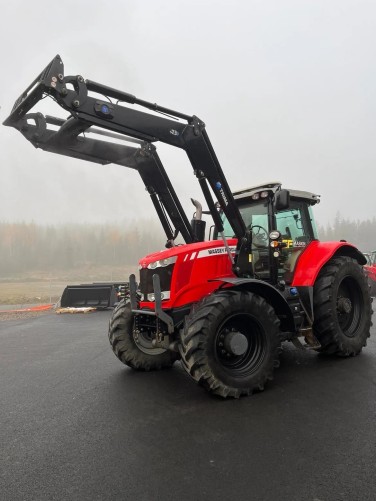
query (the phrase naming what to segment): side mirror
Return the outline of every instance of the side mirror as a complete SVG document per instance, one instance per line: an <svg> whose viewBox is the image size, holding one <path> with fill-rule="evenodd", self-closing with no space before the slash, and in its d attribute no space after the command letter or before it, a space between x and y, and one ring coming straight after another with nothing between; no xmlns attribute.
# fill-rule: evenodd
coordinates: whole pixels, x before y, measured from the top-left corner
<svg viewBox="0 0 376 501"><path fill-rule="evenodd" d="M275 208L277 211L280 210L284 210L289 208L290 204L290 192L287 190L283 189L279 191L278 191L275 196Z"/></svg>

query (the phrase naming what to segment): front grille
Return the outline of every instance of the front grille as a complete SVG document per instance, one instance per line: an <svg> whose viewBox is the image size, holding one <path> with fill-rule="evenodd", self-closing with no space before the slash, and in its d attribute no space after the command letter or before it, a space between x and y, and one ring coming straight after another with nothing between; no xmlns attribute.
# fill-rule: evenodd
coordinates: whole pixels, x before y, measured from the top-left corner
<svg viewBox="0 0 376 501"><path fill-rule="evenodd" d="M173 271L174 263L165 267L159 267L154 269L142 268L140 271L140 282L139 287L140 291L146 299L146 295L154 292L153 285L153 275L156 274L159 276L160 281L161 291L170 291L171 285L171 279Z"/></svg>

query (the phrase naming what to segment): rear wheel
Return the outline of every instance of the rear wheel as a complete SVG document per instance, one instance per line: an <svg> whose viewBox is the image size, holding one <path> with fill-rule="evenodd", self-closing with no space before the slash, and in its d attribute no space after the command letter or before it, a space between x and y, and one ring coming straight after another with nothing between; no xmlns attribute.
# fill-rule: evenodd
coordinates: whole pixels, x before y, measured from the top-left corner
<svg viewBox="0 0 376 501"><path fill-rule="evenodd" d="M157 348L152 345L152 340L149 334L144 334L135 332L134 327L134 314L132 313L129 301L123 299L115 308L109 324L109 340L115 354L120 361L136 370L147 371L171 367L178 357L177 353L167 350L161 348Z"/></svg>
<svg viewBox="0 0 376 501"><path fill-rule="evenodd" d="M336 354L340 356L356 356L366 344L366 340L370 335L372 313L371 302L367 280L361 266L353 258L342 256L331 259L322 269L316 281L314 288L314 332L321 345L320 352L330 354Z"/></svg>
<svg viewBox="0 0 376 501"><path fill-rule="evenodd" d="M183 366L191 377L210 392L223 397L238 397L262 390L266 382L272 379L274 367L278 366L278 356L280 351L279 328L279 321L272 307L261 297L248 291L234 290L222 290L212 294L196 305L186 319L181 335L181 352Z"/></svg>

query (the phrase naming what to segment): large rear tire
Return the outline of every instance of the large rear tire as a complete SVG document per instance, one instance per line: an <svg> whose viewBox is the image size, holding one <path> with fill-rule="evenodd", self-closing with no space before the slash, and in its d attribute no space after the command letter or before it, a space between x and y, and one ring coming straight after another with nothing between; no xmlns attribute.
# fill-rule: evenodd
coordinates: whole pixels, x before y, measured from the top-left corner
<svg viewBox="0 0 376 501"><path fill-rule="evenodd" d="M129 301L122 299L114 310L109 323L109 340L114 353L121 362L136 370L144 371L157 370L171 367L178 357L177 353L160 348L153 347L151 340L147 335L137 335L134 331L134 314L132 313Z"/></svg>
<svg viewBox="0 0 376 501"><path fill-rule="evenodd" d="M210 392L224 398L229 397L238 398L242 395L249 395L256 391L263 391L265 383L273 378L273 369L279 365L278 358L280 350L279 321L272 307L261 297L248 291L236 290L222 290L211 294L194 307L186 319L181 335L181 353L183 366L191 377Z"/></svg>
<svg viewBox="0 0 376 501"><path fill-rule="evenodd" d="M372 312L371 301L368 284L362 267L353 258L341 256L332 259L323 267L316 281L314 288L314 334L322 346L317 351L328 354L335 354L339 356L354 356L361 352L362 348L366 345L367 339L370 335Z"/></svg>

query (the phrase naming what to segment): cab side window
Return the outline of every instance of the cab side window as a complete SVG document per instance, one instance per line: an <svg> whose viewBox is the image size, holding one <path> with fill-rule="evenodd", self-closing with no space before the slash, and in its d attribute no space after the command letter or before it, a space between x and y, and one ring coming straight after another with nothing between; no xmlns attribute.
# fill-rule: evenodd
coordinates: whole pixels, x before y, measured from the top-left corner
<svg viewBox="0 0 376 501"><path fill-rule="evenodd" d="M287 210L276 213L277 230L282 234L282 238L287 247L292 247L307 244L308 242L308 237L303 225L303 220L300 208L290 208Z"/></svg>
<svg viewBox="0 0 376 501"><path fill-rule="evenodd" d="M279 273L279 277L287 283L292 283L294 272L298 258L310 240L309 232L305 230L303 212L300 207L297 205L291 207L287 210L279 212L276 215L277 230L282 234L282 240L285 245L282 249L281 254Z"/></svg>

